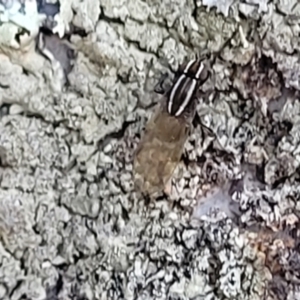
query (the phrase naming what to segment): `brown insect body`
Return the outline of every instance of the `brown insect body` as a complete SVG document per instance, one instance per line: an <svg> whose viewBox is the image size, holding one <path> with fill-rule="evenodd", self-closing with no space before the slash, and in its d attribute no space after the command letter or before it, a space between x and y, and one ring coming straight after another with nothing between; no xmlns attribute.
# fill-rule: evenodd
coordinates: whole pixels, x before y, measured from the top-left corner
<svg viewBox="0 0 300 300"><path fill-rule="evenodd" d="M150 195L163 190L175 169L181 157L184 144L187 138L189 130L189 126L182 120L171 116L166 112L161 112L159 109L152 117L146 126L144 134L137 149L134 164L135 180L136 186L140 190Z"/></svg>
<svg viewBox="0 0 300 300"><path fill-rule="evenodd" d="M196 99L196 94L201 83L207 79L207 72L202 60L193 60L181 66L171 88L163 97L162 101L146 125L145 130L135 154L134 167L135 187L145 194L151 195L162 191L170 180L175 169L181 158L185 143L188 137L192 121L195 115Z"/></svg>

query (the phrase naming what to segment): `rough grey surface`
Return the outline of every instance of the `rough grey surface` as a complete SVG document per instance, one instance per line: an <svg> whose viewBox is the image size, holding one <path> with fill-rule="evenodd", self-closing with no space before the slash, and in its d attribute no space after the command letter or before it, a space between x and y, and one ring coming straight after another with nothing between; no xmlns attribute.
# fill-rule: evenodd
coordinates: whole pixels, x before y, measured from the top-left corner
<svg viewBox="0 0 300 300"><path fill-rule="evenodd" d="M31 32L16 42L18 24L0 21L0 237L0 299L64 300L71 299L205 299L209 300L242 299L300 299L299 277L300 273L298 244L299 228L300 104L299 100L300 80L299 47L300 5L297 1L215 1L85 0L61 0L59 14L54 17L56 26L54 30L61 37L74 26L83 32L71 34L70 41L77 51L73 69L68 75L68 85L63 88L60 68L56 60L48 59L35 50L37 31L35 25L42 22L37 14L31 14ZM202 124L195 126L185 147L184 162L179 165L172 183L173 189L170 199L162 198L150 203L139 197L133 189L132 174L132 158L141 132L153 109L151 104L160 101L153 89L162 72L175 69L183 60L196 54L213 52L212 65L214 75L203 89L214 91L205 99L199 100L197 111Z"/></svg>

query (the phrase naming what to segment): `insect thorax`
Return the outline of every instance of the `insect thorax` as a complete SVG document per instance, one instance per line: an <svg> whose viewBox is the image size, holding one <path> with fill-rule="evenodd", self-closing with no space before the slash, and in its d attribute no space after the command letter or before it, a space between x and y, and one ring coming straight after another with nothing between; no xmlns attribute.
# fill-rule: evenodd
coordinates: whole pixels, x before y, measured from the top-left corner
<svg viewBox="0 0 300 300"><path fill-rule="evenodd" d="M167 109L169 114L174 116L179 117L183 115L188 115L193 114L196 106L197 94L200 85L204 83L207 79L208 75L207 69L205 65L202 60L195 60L197 59L189 61L187 64L182 64L179 68L177 75L171 88L167 95Z"/></svg>

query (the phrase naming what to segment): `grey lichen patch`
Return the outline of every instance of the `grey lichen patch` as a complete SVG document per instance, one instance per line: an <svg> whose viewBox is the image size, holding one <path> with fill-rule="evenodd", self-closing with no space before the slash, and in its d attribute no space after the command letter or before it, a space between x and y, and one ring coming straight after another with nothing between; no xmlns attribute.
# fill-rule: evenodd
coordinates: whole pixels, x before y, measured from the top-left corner
<svg viewBox="0 0 300 300"><path fill-rule="evenodd" d="M266 25L260 27L259 30L261 34L265 34L265 38L263 40L263 45L262 50L264 54L272 58L273 62L278 64L278 70L282 73L286 88L294 88L299 90L299 66L294 49L298 48L299 42L297 36L299 32L299 26L293 21L299 13L299 6L296 5L285 11L280 10L264 17ZM289 26L285 26L288 22Z"/></svg>
<svg viewBox="0 0 300 300"><path fill-rule="evenodd" d="M72 8L73 4L75 7L79 5L79 1L75 0L69 1L65 0L60 0L59 2L60 6L60 10L59 13L54 16L54 21L58 24L53 28L52 32L59 35L59 37L63 37L65 33L69 31L70 29L70 24L71 22L74 18L74 12ZM86 14L83 14L83 17L86 18ZM94 15L93 13L89 12L90 15ZM92 11L98 11L96 10L92 9L94 10Z"/></svg>
<svg viewBox="0 0 300 300"><path fill-rule="evenodd" d="M152 12L151 18L154 22L161 23L165 24L168 29L174 27L174 21L179 20L182 22L190 24L194 22L191 17L194 7L194 2L189 0L181 1L176 0L176 4L173 9L169 9L170 5L174 2L170 1L166 1L162 3L156 0L157 1L146 1L150 7L150 11Z"/></svg>
<svg viewBox="0 0 300 300"><path fill-rule="evenodd" d="M32 195L30 195L16 191L9 190L5 192L7 193L1 192L1 211L0 213L1 217L0 221L1 231L0 235L4 243L5 248L15 255L16 257L21 258L23 251L28 248L35 247L40 241L40 237L36 236L32 229L32 227L34 216L35 203Z"/></svg>
<svg viewBox="0 0 300 300"><path fill-rule="evenodd" d="M0 180L0 298L7 299L166 299L293 299L299 294L299 252L297 248L299 237L299 105L298 25L299 6L296 2L236 1L84 1L59 1L59 12L52 18L55 24L49 37L44 58L35 48L38 30L27 35L9 21L0 24L0 145L1 149ZM201 89L202 98L197 102L197 116L185 147L183 157L174 174L170 196L149 201L135 190L132 173L132 161L145 124L162 97L152 91L162 73L172 74L183 60L207 53L212 75ZM77 51L72 69L66 59L67 49L54 46L66 42ZM66 85L62 87L55 68L57 61L66 75Z"/></svg>
<svg viewBox="0 0 300 300"><path fill-rule="evenodd" d="M267 13L269 10L269 8L267 0L260 1L256 0L239 1L231 0L223 0L219 1L213 0L202 0L200 3L200 0L198 2L205 6L209 9L216 9L216 12L220 13L227 17L231 16L235 18L239 18L238 13L239 11L248 17L255 17L256 19L263 13Z"/></svg>
<svg viewBox="0 0 300 300"><path fill-rule="evenodd" d="M1 83L0 88L0 104L17 104L19 108L19 112L23 111L40 115L46 118L53 119L54 110L52 93L55 88L60 85L60 81L52 76L50 64L37 53L29 52L27 57L25 53L21 62L19 53L12 52L10 57L0 53L0 79Z"/></svg>
<svg viewBox="0 0 300 300"><path fill-rule="evenodd" d="M39 80L32 75L26 76L23 72L22 67L11 63L10 59L4 55L0 55L0 63L1 69L0 67L1 89L1 103L12 103L13 101L18 103L22 103L24 97L31 92L35 90L37 85L39 85ZM15 89L14 91L10 90L13 84Z"/></svg>
<svg viewBox="0 0 300 300"><path fill-rule="evenodd" d="M146 243L139 255L142 259L151 250L151 261L158 261L162 267L161 271L156 270L157 266L151 266L151 262L147 262L146 266L137 257L134 264L131 269L133 274L138 281L129 285L132 289L139 283L143 285L145 281L156 287L158 293L163 297L167 296L168 285L170 288L170 296L188 299L192 297L212 297L212 291L215 284L219 287L217 294L219 299L225 299L234 297L241 293L239 280L241 279L242 270L235 267L235 258L242 265L242 261L238 259L239 253L220 251L220 244L214 242L216 239L223 243L221 236L229 234L230 230L230 226L225 226L224 230L220 229L220 224L204 226L204 231L196 224L190 225L186 228L176 224L174 229L168 229L164 227L159 231L155 222L152 225L148 224L147 231L144 235L146 242L154 233L158 241L154 247ZM256 299L263 292L263 288L259 291L250 292L248 299ZM222 267L228 271L229 256L231 265L235 270L230 273L223 274ZM264 280L264 276L258 271L253 271L254 278L257 276L258 281ZM206 239L212 243L209 250L202 241ZM231 277L231 283L229 286L225 283L227 276ZM141 293L139 299L142 299L142 295L151 293L149 288L147 292ZM127 296L130 300L133 296L128 290ZM178 279L174 281L175 269ZM213 249L219 253L216 258ZM164 276L164 285L160 282ZM148 271L153 273L147 276ZM234 233L231 237L233 242ZM230 275L235 274L236 278ZM204 285L200 288L200 283ZM231 246L234 247L234 241ZM221 224L224 226L226 222Z"/></svg>
<svg viewBox="0 0 300 300"><path fill-rule="evenodd" d="M73 20L73 24L78 27L82 28L87 32L95 31L94 30L96 25L99 17L100 11L100 3L96 1L90 0L89 1L83 2L74 2L72 7L74 11L75 15Z"/></svg>
<svg viewBox="0 0 300 300"><path fill-rule="evenodd" d="M157 25L149 25L145 24L141 25L134 21L128 20L125 24L125 30L124 34L125 38L132 42L138 43L141 49L145 50L147 52L154 52L156 53L158 49L161 46L163 39L167 37L167 32L165 28L161 28Z"/></svg>
<svg viewBox="0 0 300 300"><path fill-rule="evenodd" d="M7 151L7 155L11 158L11 162L15 161L19 167L32 167L32 168L49 166L57 158L56 147L54 139L48 136L47 133L52 131L52 126L37 119L32 119L19 116L6 116L2 118L1 139L1 144Z"/></svg>
<svg viewBox="0 0 300 300"><path fill-rule="evenodd" d="M25 292L27 296L33 299L38 300L45 299L46 297L46 292L42 284L42 280L40 278L36 278L35 276L30 275L24 280L22 280L20 285L18 289L12 294L11 299L15 300L20 299Z"/></svg>
<svg viewBox="0 0 300 300"><path fill-rule="evenodd" d="M139 0L137 1L130 0L128 1L117 1L113 3L109 1L101 1L101 5L103 8L103 12L107 17L115 19L119 19L124 22L129 17L134 20L142 22L142 21L146 21L151 14L151 8L148 4L144 2Z"/></svg>
<svg viewBox="0 0 300 300"><path fill-rule="evenodd" d="M205 6L210 7L208 8L216 7L216 10L218 13L222 13L224 16L228 17L231 6L234 4L235 0L225 0L221 1L209 0L203 0L202 3Z"/></svg>
<svg viewBox="0 0 300 300"><path fill-rule="evenodd" d="M199 51L207 52L211 53L212 52L217 52L221 50L224 45L229 39L233 37L233 35L238 28L238 23L233 19L226 18L219 14L212 12L207 13L201 6L196 12L196 20L200 29L198 31L202 39L206 41L206 45L203 49L199 49ZM218 34L222 31L222 35ZM208 51L204 49L208 47Z"/></svg>

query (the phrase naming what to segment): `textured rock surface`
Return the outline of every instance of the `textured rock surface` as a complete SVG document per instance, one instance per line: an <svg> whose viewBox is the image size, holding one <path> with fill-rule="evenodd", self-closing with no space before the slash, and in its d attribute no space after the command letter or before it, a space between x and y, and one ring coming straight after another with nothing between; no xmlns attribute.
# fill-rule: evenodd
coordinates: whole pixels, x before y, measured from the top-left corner
<svg viewBox="0 0 300 300"><path fill-rule="evenodd" d="M205 299L209 300L242 299L299 299L300 254L298 250L299 205L300 129L300 74L299 53L300 4L296 1L215 1L85 0L60 0L60 13L55 16L55 30L61 37L72 29L69 39L76 49L77 55L66 86L62 88L55 63L34 50L37 32L33 29L29 34L19 33L17 42L18 25L0 21L0 295L0 299L64 300L71 299ZM132 174L132 159L141 131L159 99L153 89L162 73L176 68L183 60L196 54L213 52L212 65L214 75L202 89L214 91L199 101L197 109L199 119L185 146L184 163L179 165L174 176L171 199L162 198L150 203L139 197L133 189Z"/></svg>

